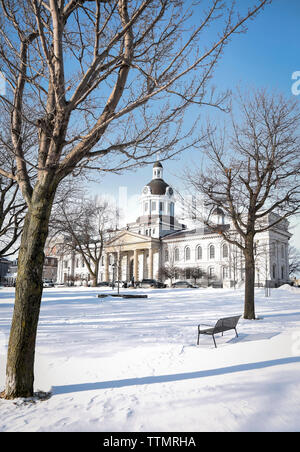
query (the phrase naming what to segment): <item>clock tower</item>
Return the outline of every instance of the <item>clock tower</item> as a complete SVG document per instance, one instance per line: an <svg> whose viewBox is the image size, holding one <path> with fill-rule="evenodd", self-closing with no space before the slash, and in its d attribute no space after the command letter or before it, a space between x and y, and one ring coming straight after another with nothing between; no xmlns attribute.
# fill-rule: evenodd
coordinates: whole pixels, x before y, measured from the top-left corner
<svg viewBox="0 0 300 452"><path fill-rule="evenodd" d="M138 231L142 234L154 237L159 238L176 230L182 229L181 225L177 224L174 217L175 213L175 203L174 192L171 186L166 183L163 178L163 167L160 161L154 162L152 173L152 179L143 189L141 199L141 216L137 219L140 227Z"/></svg>

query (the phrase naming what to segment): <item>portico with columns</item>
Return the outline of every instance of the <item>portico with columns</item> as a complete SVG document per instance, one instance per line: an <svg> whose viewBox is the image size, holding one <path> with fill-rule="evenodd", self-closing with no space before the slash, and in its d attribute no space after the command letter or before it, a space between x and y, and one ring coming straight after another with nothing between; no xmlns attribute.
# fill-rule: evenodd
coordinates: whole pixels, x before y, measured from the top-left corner
<svg viewBox="0 0 300 452"><path fill-rule="evenodd" d="M154 279L160 264L160 240L156 238L142 235L129 231L123 231L111 240L105 245L104 268L104 280L109 281L116 279L124 281L130 281L133 277L135 282L145 278Z"/></svg>

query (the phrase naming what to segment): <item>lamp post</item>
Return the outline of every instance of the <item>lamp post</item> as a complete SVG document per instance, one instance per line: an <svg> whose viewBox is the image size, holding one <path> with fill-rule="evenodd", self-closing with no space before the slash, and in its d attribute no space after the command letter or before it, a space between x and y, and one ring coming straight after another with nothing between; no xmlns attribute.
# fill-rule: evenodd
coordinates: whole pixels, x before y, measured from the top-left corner
<svg viewBox="0 0 300 452"><path fill-rule="evenodd" d="M119 288L120 290L119 283L120 285L119 277L118 264L119 266L118 261L117 263L113 263L112 265L113 269L113 286L112 288L114 289L115 284L116 272L116 268L117 270L117 292L118 296L120 292Z"/></svg>

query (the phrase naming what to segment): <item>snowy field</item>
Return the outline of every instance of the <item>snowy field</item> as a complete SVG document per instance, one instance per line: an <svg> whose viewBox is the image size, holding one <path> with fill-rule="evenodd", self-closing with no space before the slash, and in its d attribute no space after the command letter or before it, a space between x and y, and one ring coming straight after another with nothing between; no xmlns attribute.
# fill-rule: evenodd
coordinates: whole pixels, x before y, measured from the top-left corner
<svg viewBox="0 0 300 452"><path fill-rule="evenodd" d="M57 288L44 290L37 340L35 375L35 390L52 391L52 398L36 402L20 399L12 401L0 400L0 431L91 431L114 432L190 432L213 431L300 431L300 289L284 286L278 289L272 289L270 297L266 299L263 288L256 291L256 313L259 319L254 321L240 320L238 327L239 338L232 330L216 337L218 348L214 348L213 339L208 336L200 336L200 346L196 346L198 323L213 323L221 317L243 314L243 291L222 289L147 289L139 291L148 294L148 299L133 299L97 298L97 294L108 290L101 288ZM4 389L6 350L14 300L14 289L2 288L0 292L0 391Z"/></svg>

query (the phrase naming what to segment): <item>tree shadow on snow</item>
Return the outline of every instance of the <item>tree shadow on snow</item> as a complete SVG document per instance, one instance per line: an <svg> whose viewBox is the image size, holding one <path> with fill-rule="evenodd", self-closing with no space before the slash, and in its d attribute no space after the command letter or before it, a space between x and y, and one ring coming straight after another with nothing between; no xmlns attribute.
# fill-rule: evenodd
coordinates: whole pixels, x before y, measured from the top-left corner
<svg viewBox="0 0 300 452"><path fill-rule="evenodd" d="M262 369L270 367L295 363L300 363L300 356L292 357L266 361L251 363L237 365L209 370L205 370L194 372L156 376L150 376L139 378L133 378L91 383L85 383L57 386L52 387L52 394L66 394L76 392L99 390L143 385L161 383L169 383L179 381L188 380L207 377L211 377L239 372Z"/></svg>

